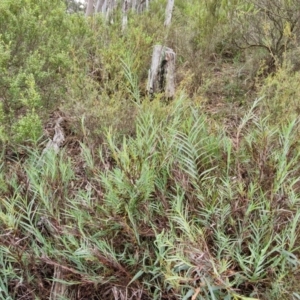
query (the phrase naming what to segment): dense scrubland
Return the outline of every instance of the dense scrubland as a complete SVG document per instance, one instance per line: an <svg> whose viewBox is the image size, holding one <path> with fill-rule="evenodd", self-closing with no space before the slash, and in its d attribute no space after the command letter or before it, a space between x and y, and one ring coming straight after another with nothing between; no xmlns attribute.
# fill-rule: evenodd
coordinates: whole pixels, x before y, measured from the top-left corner
<svg viewBox="0 0 300 300"><path fill-rule="evenodd" d="M0 299L144 299L213 299L300 299L300 260L300 181L299 146L300 78L300 2L296 0L225 1L217 0L176 0L170 27L164 28L165 0L151 0L147 11L141 13L129 12L127 29L121 31L121 9L114 9L107 21L100 12L87 18L75 2L54 0L1 0L0 5L0 230ZM163 93L148 97L146 88L152 50L155 44L164 44L176 51L176 96L166 100ZM63 130L64 142L58 152L45 150L48 142L55 135L58 123Z"/></svg>

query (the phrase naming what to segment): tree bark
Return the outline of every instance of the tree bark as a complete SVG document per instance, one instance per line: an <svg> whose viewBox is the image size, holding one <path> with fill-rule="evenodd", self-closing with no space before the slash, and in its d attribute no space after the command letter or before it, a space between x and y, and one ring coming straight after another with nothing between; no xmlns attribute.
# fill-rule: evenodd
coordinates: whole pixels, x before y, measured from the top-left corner
<svg viewBox="0 0 300 300"><path fill-rule="evenodd" d="M130 4L131 0L124 0L123 4L122 13L123 13L122 20L122 31L126 31L125 30L127 26L128 20L128 11L130 7Z"/></svg>
<svg viewBox="0 0 300 300"><path fill-rule="evenodd" d="M137 0L132 0L132 3L131 8L133 11L137 11L138 5Z"/></svg>
<svg viewBox="0 0 300 300"><path fill-rule="evenodd" d="M99 13L101 12L105 17L107 19L109 18L110 12L118 6L118 1L116 0L97 0L94 10L94 1L92 0L87 0L86 16L91 16L94 12ZM149 4L149 0L123 0L123 3L121 0L122 6L122 29L125 30L127 26L128 20L128 12L131 8L134 12L141 13L145 10L148 10Z"/></svg>
<svg viewBox="0 0 300 300"><path fill-rule="evenodd" d="M171 23L172 15L174 4L174 0L168 0L166 9L165 14L165 20L164 24L167 28Z"/></svg>
<svg viewBox="0 0 300 300"><path fill-rule="evenodd" d="M104 0L103 3L101 10L102 14L105 15L106 15L108 8L108 0Z"/></svg>
<svg viewBox="0 0 300 300"><path fill-rule="evenodd" d="M140 1L136 1L136 6L135 11L138 13L142 13L143 11L147 11L149 7L149 0L138 0Z"/></svg>
<svg viewBox="0 0 300 300"><path fill-rule="evenodd" d="M103 2L107 0L97 0L95 11L97 13L101 12L103 6Z"/></svg>
<svg viewBox="0 0 300 300"><path fill-rule="evenodd" d="M105 0L107 1L106 11L105 13L106 19L107 21L109 17L111 12L114 8L116 8L117 5L116 0Z"/></svg>
<svg viewBox="0 0 300 300"><path fill-rule="evenodd" d="M85 15L87 16L91 16L94 12L94 5L93 0L87 0L87 4L86 13Z"/></svg>
<svg viewBox="0 0 300 300"><path fill-rule="evenodd" d="M172 49L168 48L167 49L165 58L166 62L165 73L166 78L165 93L166 98L169 99L173 98L175 94L175 57L176 59L175 53Z"/></svg>

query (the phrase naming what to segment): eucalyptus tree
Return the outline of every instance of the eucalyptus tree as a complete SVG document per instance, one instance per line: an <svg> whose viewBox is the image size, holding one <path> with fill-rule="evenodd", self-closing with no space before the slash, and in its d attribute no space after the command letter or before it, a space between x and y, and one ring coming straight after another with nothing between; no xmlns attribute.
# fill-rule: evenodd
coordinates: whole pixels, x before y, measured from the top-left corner
<svg viewBox="0 0 300 300"><path fill-rule="evenodd" d="M94 12L94 1L92 0L87 0L86 11L86 16L89 16L93 14Z"/></svg>
<svg viewBox="0 0 300 300"><path fill-rule="evenodd" d="M122 23L125 24L127 19L127 15L129 10L136 11L134 12L140 13L148 9L150 0L95 0L86 0L86 16L89 16L95 13L102 13L107 18L110 12L115 9L120 7L123 13Z"/></svg>

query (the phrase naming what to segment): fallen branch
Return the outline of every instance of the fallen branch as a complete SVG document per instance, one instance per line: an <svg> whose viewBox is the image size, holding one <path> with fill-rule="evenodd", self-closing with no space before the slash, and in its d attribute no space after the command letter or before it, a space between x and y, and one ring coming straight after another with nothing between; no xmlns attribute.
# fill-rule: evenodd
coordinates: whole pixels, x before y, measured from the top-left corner
<svg viewBox="0 0 300 300"><path fill-rule="evenodd" d="M63 144L65 140L64 132L62 126L61 128L61 124L64 120L64 118L63 117L59 117L55 122L55 126L54 129L55 133L52 140L50 139L47 144L42 153L42 157L47 153L52 150L57 154L58 153L60 148Z"/></svg>

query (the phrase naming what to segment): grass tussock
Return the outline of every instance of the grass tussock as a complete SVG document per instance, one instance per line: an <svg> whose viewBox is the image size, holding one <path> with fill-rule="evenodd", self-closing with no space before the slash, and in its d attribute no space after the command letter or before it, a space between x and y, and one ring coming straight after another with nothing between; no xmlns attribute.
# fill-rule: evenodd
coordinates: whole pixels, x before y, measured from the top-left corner
<svg viewBox="0 0 300 300"><path fill-rule="evenodd" d="M168 106L166 118L159 118L156 112L158 104L141 105L134 136L120 139L109 129L101 146L95 150L82 143L76 156L70 157L64 150L57 156L51 152L42 157L33 149L25 162L7 162L3 156L2 171L7 170L1 179L1 210L0 219L2 231L0 238L1 250L1 299L10 299L103 299L290 299L291 294L298 298L299 254L299 149L297 133L300 124L294 119L278 129L267 118L261 119L258 112L263 100L256 100L251 108L244 116L232 137L182 95Z"/></svg>

